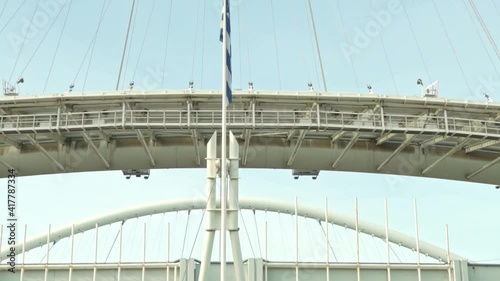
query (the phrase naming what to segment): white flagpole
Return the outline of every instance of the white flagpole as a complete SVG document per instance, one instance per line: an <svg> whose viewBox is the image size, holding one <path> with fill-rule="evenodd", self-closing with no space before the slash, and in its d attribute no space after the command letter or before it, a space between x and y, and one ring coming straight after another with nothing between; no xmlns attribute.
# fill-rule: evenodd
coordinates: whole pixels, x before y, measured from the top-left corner
<svg viewBox="0 0 500 281"><path fill-rule="evenodd" d="M223 0L223 22L222 26L223 44L222 50L223 58L222 65L223 79L222 96L222 142L221 146L222 150L221 157L221 188L220 192L221 212L220 249L220 280L225 281L226 265L226 208L227 210L226 204L227 170L226 143L227 139L226 124L227 90L227 74L226 70L227 64L227 58L226 54L227 50L227 28L226 24L227 20L227 0Z"/></svg>

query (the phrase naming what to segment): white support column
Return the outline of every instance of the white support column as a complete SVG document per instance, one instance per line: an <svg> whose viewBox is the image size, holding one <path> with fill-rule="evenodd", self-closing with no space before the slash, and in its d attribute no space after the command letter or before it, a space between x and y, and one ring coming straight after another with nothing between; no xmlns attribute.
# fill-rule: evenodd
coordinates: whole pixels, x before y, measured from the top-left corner
<svg viewBox="0 0 500 281"><path fill-rule="evenodd" d="M142 273L142 281L145 281L145 274L146 254L147 242L146 227L146 223L144 223L143 241L143 256Z"/></svg>
<svg viewBox="0 0 500 281"><path fill-rule="evenodd" d="M118 269L117 280L120 281L121 279L121 267L122 253L123 239L122 232L123 228L123 224L124 223L120 224L119 237L119 254L118 265Z"/></svg>
<svg viewBox="0 0 500 281"><path fill-rule="evenodd" d="M446 223L445 228L446 241L447 249L446 247L447 253L447 258L448 270L447 268L448 274L448 279L449 281L453 281L452 276L452 269L450 253L449 235L448 223L447 225Z"/></svg>
<svg viewBox="0 0 500 281"><path fill-rule="evenodd" d="M328 207L328 199L326 196L325 201L325 216L326 236L326 261L326 281L329 281L330 279L330 271L329 264L330 266L330 261L329 254L330 256L329 245L329 226Z"/></svg>
<svg viewBox="0 0 500 281"><path fill-rule="evenodd" d="M356 198L355 201L355 221L356 241L356 263L357 277L357 281L361 281L360 270L360 240L359 233L360 235L359 228L359 213L358 198Z"/></svg>
<svg viewBox="0 0 500 281"><path fill-rule="evenodd" d="M230 237L233 255L235 275L236 277L236 281L245 281L242 255L239 234L239 228L238 221L240 209L239 204L239 188L238 184L239 176L239 146L237 141L232 132L230 130L229 137L229 157L230 161L229 166L229 174L230 180L229 184L228 211L228 229L230 232Z"/></svg>
<svg viewBox="0 0 500 281"><path fill-rule="evenodd" d="M298 200L296 196L295 201L295 227L296 251L296 268L295 266L296 272L296 281L299 281L299 238L298 229L299 231L298 222Z"/></svg>
<svg viewBox="0 0 500 281"><path fill-rule="evenodd" d="M264 280L267 281L268 281L268 245L268 226L267 217L266 215L265 230L265 264Z"/></svg>
<svg viewBox="0 0 500 281"><path fill-rule="evenodd" d="M47 241L46 246L47 244L46 261L44 277L44 281L47 281L48 275L48 268L50 252L50 243L51 229L51 225L49 224L48 230Z"/></svg>
<svg viewBox="0 0 500 281"><path fill-rule="evenodd" d="M23 254L22 264L20 276L20 281L23 281L25 262L25 257L26 255L25 248L27 233L27 224L25 224L24 231L23 244L22 248ZM2 240L1 239L1 234L0 237L0 245ZM69 280L71 281L71 277Z"/></svg>
<svg viewBox="0 0 500 281"><path fill-rule="evenodd" d="M97 267L98 248L98 235L99 237L98 230L98 225L96 222L95 227L96 234L95 245L95 254L94 259L93 276L93 281L96 281Z"/></svg>
<svg viewBox="0 0 500 281"><path fill-rule="evenodd" d="M170 241L171 237L170 226L170 221L168 224L167 231L168 235L167 244L167 257L166 274L166 281L169 281L170 279L170 267L168 264L170 261Z"/></svg>
<svg viewBox="0 0 500 281"><path fill-rule="evenodd" d="M207 144L207 156L206 160L207 164L207 180L206 184L207 202L206 209L207 215L206 230L206 234L202 248L202 251L199 280L202 281L207 281L209 276L208 271L210 265L214 241L215 236L215 232L217 229L218 217L218 213L216 209L216 191L217 161L217 134L215 131Z"/></svg>
<svg viewBox="0 0 500 281"><path fill-rule="evenodd" d="M385 240L386 244L387 260L387 281L391 281L391 264L390 251L389 234L389 230L388 201L389 200L385 199Z"/></svg>
<svg viewBox="0 0 500 281"><path fill-rule="evenodd" d="M415 226L416 236L415 235L416 242L416 257L417 265L418 281L422 281L421 267L420 260L420 249L419 230L418 217L417 202L415 198L414 201L414 212Z"/></svg>
<svg viewBox="0 0 500 281"><path fill-rule="evenodd" d="M74 244L74 224L72 225L71 234L71 240L70 257L69 274L69 281L73 280L72 279L73 263Z"/></svg>

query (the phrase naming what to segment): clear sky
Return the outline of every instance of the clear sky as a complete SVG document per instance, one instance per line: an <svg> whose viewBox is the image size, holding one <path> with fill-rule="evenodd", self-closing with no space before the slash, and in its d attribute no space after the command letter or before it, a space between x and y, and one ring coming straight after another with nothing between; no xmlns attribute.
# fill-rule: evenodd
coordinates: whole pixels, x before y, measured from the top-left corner
<svg viewBox="0 0 500 281"><path fill-rule="evenodd" d="M441 97L476 100L484 100L483 93L487 93L495 100L500 100L500 59L481 26L468 1L406 0L349 1L344 0L313 0L313 8L328 90L338 92L367 92L366 85L371 83L376 93L414 96L420 93L415 81L421 77L426 85L439 79ZM444 247L444 224L450 224L452 251L476 261L500 262L500 223L500 192L488 185L405 177L332 172L322 172L316 182L307 178L294 181L290 171L264 170L242 170L241 175L241 195L293 200L297 196L300 201L322 206L325 196L330 197L332 208L348 214L354 214L354 198L360 198L361 218L383 224L383 198L389 198L391 211L391 228L413 235L412 198L418 198L422 239ZM117 78L130 9L131 1L100 1L40 0L10 1L0 0L0 78L13 82L21 76L26 80L21 89L22 94L65 93L71 83L75 84L74 92L114 90ZM219 89L221 80L221 46L218 40L220 20L220 0L140 0L136 12L120 87L125 89L130 81L134 81L137 89L185 89L191 79L196 88ZM232 6L233 88L245 88L248 81L252 81L257 89L305 90L310 80L319 91L324 89L306 1L234 0ZM125 180L119 171L30 177L20 179L19 215L22 223L30 226L30 233L40 232L49 224L61 225L118 208L156 200L200 196L204 190L205 170L154 170L149 180ZM477 9L494 42L500 43L500 2L496 0L476 1Z"/></svg>

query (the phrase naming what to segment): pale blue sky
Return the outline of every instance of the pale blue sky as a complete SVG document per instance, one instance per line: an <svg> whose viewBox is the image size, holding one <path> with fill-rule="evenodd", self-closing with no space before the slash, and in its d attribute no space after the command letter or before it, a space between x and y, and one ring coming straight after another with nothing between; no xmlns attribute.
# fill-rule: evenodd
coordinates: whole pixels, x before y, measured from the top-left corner
<svg viewBox="0 0 500 281"><path fill-rule="evenodd" d="M461 99L483 99L480 93L487 92L495 99L500 100L499 60L466 0L434 1L445 26L442 26L432 0L402 0L415 33L413 34L400 1L339 1L340 11L335 0L314 0L313 8L329 91L366 92L366 84L371 84L377 93L418 95L417 78L440 81L440 96ZM259 196L291 200L298 196L299 200L322 206L325 195L330 198L335 209L348 214L354 214L354 197L360 197L362 218L383 224L383 198L389 198L393 228L413 235L412 198L417 198L420 206L421 238L444 247L444 224L450 224L452 251L475 260L500 260L500 223L500 192L487 185L404 177L331 172L322 172L317 181L306 179L293 181L290 171L266 171L242 170L241 196ZM220 0L173 0L165 70L163 68L170 1L156 1L153 9L153 0L140 0L123 81L126 88L129 81L134 80L138 89L173 89L186 88L189 80L194 80L195 88L218 89L221 83L221 46L219 40ZM312 81L316 89L322 89L317 58L309 26L306 1L273 1L273 11L269 0L233 1L232 15L233 33L233 88L246 87L248 80L253 81L257 89L305 90L308 81ZM154 170L149 180L125 180L120 172L29 177L20 180L19 215L22 222L41 232L48 223L59 225L118 208L154 200L199 196L204 189L204 170ZM111 1L98 33L86 81L88 58L83 60L97 26L104 1L73 1L45 93L65 92L70 84L75 82L75 91L91 91L114 90L124 39L131 1ZM13 81L22 74L26 82L22 86L22 94L42 94L70 1L59 0L53 11L41 6L35 14L38 19L37 28L28 33L28 39L20 51L27 24L30 20L38 1L26 0L11 22L7 23L21 2L1 0L0 35L0 78ZM496 0L475 1L479 11L494 40L500 42L500 2ZM349 43L357 82L346 49ZM139 53L149 19L151 19L140 58ZM414 36L417 38L425 63L423 65ZM41 0L42 3L56 3L55 0ZM370 29L382 25L379 30Z"/></svg>

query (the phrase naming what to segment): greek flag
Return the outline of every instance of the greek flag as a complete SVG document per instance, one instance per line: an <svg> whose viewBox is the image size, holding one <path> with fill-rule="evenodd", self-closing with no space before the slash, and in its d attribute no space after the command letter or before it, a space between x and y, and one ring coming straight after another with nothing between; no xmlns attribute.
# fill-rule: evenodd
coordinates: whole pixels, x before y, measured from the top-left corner
<svg viewBox="0 0 500 281"><path fill-rule="evenodd" d="M232 104L232 80L231 57L231 41L230 36L231 32L230 15L230 0L226 0L226 39L226 66L225 70L226 78L226 96L227 104ZM220 33L220 41L223 42L224 22L224 7L223 5Z"/></svg>

